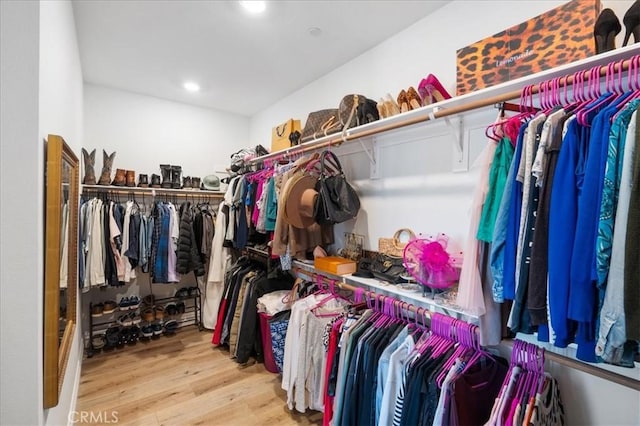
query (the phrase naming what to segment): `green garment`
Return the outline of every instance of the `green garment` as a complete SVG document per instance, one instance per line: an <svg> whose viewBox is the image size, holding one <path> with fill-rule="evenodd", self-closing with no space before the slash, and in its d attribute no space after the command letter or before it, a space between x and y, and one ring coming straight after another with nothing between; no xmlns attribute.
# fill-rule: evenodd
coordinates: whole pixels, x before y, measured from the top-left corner
<svg viewBox="0 0 640 426"><path fill-rule="evenodd" d="M509 138L503 137L498 143L491 165L489 177L489 186L483 207L477 234L477 239L491 244L492 240L494 227L498 211L503 194L509 170L514 154L514 149Z"/></svg>

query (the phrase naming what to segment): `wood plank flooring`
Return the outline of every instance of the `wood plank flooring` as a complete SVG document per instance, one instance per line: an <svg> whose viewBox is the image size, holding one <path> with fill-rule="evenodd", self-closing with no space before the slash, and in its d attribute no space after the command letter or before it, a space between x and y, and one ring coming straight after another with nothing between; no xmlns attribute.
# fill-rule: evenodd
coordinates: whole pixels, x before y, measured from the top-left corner
<svg viewBox="0 0 640 426"><path fill-rule="evenodd" d="M194 327L186 327L172 337L162 336L149 342L141 341L134 345L104 353L99 353L84 360L76 409L79 413L77 419L82 420L82 412L87 412L85 419L78 424L99 424L101 419L104 424L137 425L322 425L322 413L310 411L304 414L289 411L286 405L286 393L280 388L281 376L266 371L263 364L242 366L230 359L228 350L211 346L211 331L200 332Z"/></svg>

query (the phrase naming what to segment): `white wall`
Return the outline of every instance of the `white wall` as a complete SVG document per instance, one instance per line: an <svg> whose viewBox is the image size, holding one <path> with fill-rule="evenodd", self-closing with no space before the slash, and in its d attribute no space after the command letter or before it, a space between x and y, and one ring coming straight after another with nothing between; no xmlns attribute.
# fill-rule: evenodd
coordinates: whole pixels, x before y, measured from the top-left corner
<svg viewBox="0 0 640 426"><path fill-rule="evenodd" d="M43 147L39 139L38 122L39 4L35 2L3 1L0 6L0 182L2 189L0 196L0 320L2 327L0 335L0 424L15 425L40 425L43 419L42 350L43 269L42 264L43 236Z"/></svg>
<svg viewBox="0 0 640 426"><path fill-rule="evenodd" d="M83 81L72 5L70 1L40 1L40 59L39 128L40 140L45 139L49 133L62 136L79 159L81 155L83 124ZM74 410L79 383L83 352L80 326L77 326L70 350L68 362L59 399L58 405L45 411L44 418L46 425L67 425L69 413ZM76 324L80 323L80 301L78 298Z"/></svg>
<svg viewBox="0 0 640 426"><path fill-rule="evenodd" d="M139 173L160 174L159 164L182 165L183 176L195 176L202 177L222 170L229 165L229 158L232 153L249 145L249 119L243 116L179 103L94 85L85 84L84 147L89 151L96 149L96 173L98 178L102 168L102 150L116 153L112 173L112 179L116 168L135 170L137 179Z"/></svg>
<svg viewBox="0 0 640 426"><path fill-rule="evenodd" d="M342 96L349 93L360 93L376 100L387 92L395 97L401 89L416 85L429 73L434 73L452 94L455 90L455 50L565 3L561 1L453 1L400 33L252 117L251 122L251 144L268 143L273 126L291 117L305 120L308 112L337 106ZM472 167L469 172L456 173L452 171L454 156L452 133L442 120L430 124L376 136L380 151L378 158L379 177L371 180L369 159L355 143L337 149L348 177L361 193L362 209L357 219L336 227L337 238L344 231L352 231L365 235L367 248L376 249L379 236L391 236L395 230L405 226L426 234L446 232L459 248L467 235L471 197L476 184L477 170ZM565 404L568 424L640 424L640 394L636 391L570 368L550 363L550 369L559 380ZM484 132L486 125L495 119L496 111L490 108L464 116L464 141L468 144L470 166L487 142ZM621 20L632 1L602 1L603 7L611 7ZM624 29L618 37L617 46L621 45Z"/></svg>

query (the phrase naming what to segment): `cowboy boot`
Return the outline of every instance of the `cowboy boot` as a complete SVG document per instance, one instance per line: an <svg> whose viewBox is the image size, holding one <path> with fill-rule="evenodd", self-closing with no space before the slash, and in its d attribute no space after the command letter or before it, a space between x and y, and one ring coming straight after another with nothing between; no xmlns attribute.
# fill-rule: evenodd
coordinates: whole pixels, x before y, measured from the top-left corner
<svg viewBox="0 0 640 426"><path fill-rule="evenodd" d="M149 187L148 175L146 174L139 174L138 183L138 187L146 188Z"/></svg>
<svg viewBox="0 0 640 426"><path fill-rule="evenodd" d="M135 171L131 170L127 170L126 173L126 186L129 187L134 187L136 186L135 179Z"/></svg>
<svg viewBox="0 0 640 426"><path fill-rule="evenodd" d="M111 185L116 186L125 186L126 182L126 171L123 169L117 169L116 172L114 179L111 183Z"/></svg>
<svg viewBox="0 0 640 426"><path fill-rule="evenodd" d="M95 156L96 150L94 149L90 154L82 147L82 153L85 172L82 183L85 185L96 185L96 179L94 166L95 164Z"/></svg>
<svg viewBox="0 0 640 426"><path fill-rule="evenodd" d="M114 151L111 155L107 155L107 154L103 149L103 166L100 178L97 185L110 185L111 179L111 172L113 161L115 157L116 152Z"/></svg>
<svg viewBox="0 0 640 426"><path fill-rule="evenodd" d="M171 166L172 176L172 188L175 189L180 189L181 187L181 173L182 171L181 166Z"/></svg>
<svg viewBox="0 0 640 426"><path fill-rule="evenodd" d="M162 182L161 187L164 188L171 188L172 186L172 166L168 165L162 164L160 166L162 177Z"/></svg>
<svg viewBox="0 0 640 426"><path fill-rule="evenodd" d="M160 175L154 174L152 174L151 178L151 182L150 186L153 188L161 188L161 179Z"/></svg>

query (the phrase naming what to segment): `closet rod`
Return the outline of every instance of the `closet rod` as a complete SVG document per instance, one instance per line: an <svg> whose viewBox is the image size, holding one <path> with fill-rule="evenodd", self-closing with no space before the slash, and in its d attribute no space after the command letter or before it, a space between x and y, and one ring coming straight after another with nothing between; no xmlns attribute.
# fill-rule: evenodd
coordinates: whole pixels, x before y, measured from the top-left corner
<svg viewBox="0 0 640 426"><path fill-rule="evenodd" d="M617 384L636 390L640 390L640 382L631 377L626 376L583 362L546 350L545 351L545 359L553 361L565 366L573 368ZM430 319L430 311L424 308L419 307L397 299L397 304L394 300L394 305L398 306L402 309L408 310L417 315L424 315ZM310 276L316 280L318 276L329 282L333 280L320 273L313 272L300 268L294 268L295 271ZM333 284L337 286L341 289L349 291L354 291L361 288L337 281ZM375 298L380 295L370 290L365 290L364 294L371 298ZM501 344L512 347L514 341L510 340L502 340Z"/></svg>
<svg viewBox="0 0 640 426"><path fill-rule="evenodd" d="M269 154L249 160L248 165L269 160L275 160L309 152L332 146L338 146L342 143L411 125L474 110L519 98L523 90L514 90L512 91L444 109L437 110L437 103L423 107L427 111L430 107L433 112L431 114L398 121L382 126L364 130L345 135L338 133L328 140L317 144L308 143L309 147L303 144L281 151ZM628 70L631 59L614 62L614 72L622 72ZM566 85L573 84L575 74L568 74L560 78ZM599 66L599 77L606 76L608 64ZM532 84L530 94L539 94L539 84ZM584 77L587 82L589 78L588 73ZM595 68L593 67L583 71Z"/></svg>
<svg viewBox="0 0 640 426"><path fill-rule="evenodd" d="M225 193L216 191L198 190L172 189L164 188L119 187L95 185L82 185L81 189L83 194L92 193L109 193L125 195L129 195L133 193L137 195L139 194L153 196L183 196L187 197L192 196L196 197L217 198L223 198Z"/></svg>

